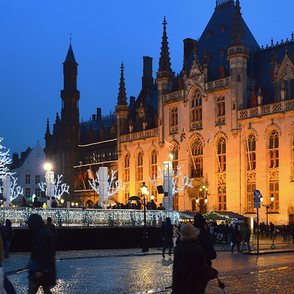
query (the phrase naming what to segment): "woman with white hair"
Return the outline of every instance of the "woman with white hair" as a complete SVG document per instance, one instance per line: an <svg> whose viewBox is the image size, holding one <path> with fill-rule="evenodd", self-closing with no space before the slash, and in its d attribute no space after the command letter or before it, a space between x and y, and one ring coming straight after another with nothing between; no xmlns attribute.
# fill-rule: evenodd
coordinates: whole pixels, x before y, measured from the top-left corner
<svg viewBox="0 0 294 294"><path fill-rule="evenodd" d="M199 244L197 236L200 234L200 230L196 228L191 224L186 224L181 227L181 235L180 240L177 245L174 256L173 275L172 294L204 294L206 286L209 280L216 278L218 273L217 270L207 265L205 258L205 253L203 249Z"/></svg>

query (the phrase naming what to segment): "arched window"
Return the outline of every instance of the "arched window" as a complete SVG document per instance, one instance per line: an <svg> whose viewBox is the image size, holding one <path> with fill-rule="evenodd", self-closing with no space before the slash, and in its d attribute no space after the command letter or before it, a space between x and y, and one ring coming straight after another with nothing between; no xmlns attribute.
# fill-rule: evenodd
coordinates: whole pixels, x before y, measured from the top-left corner
<svg viewBox="0 0 294 294"><path fill-rule="evenodd" d="M202 99L201 92L197 89L193 94L191 98L191 128L193 129L202 127Z"/></svg>
<svg viewBox="0 0 294 294"><path fill-rule="evenodd" d="M256 168L256 139L254 135L255 134L250 134L247 139L246 141L247 159L247 170L255 170Z"/></svg>
<svg viewBox="0 0 294 294"><path fill-rule="evenodd" d="M220 124L224 124L225 122L225 96L222 96L217 98L217 123Z"/></svg>
<svg viewBox="0 0 294 294"><path fill-rule="evenodd" d="M151 168L151 172L150 170L151 174L150 175L151 179L157 178L157 153L155 149L153 149L151 153L151 162L150 164Z"/></svg>
<svg viewBox="0 0 294 294"><path fill-rule="evenodd" d="M221 172L226 170L226 141L224 137L220 137L218 141L217 142L217 157L218 171Z"/></svg>
<svg viewBox="0 0 294 294"><path fill-rule="evenodd" d="M219 211L223 211L227 209L226 206L226 184L219 184L218 187L218 209Z"/></svg>
<svg viewBox="0 0 294 294"><path fill-rule="evenodd" d="M178 130L178 109L179 108L175 107L171 109L170 116L170 133L176 133Z"/></svg>
<svg viewBox="0 0 294 294"><path fill-rule="evenodd" d="M269 167L271 168L275 168L279 167L279 136L277 130L273 130L269 135Z"/></svg>
<svg viewBox="0 0 294 294"><path fill-rule="evenodd" d="M192 155L192 166L191 168L192 172L192 176L193 178L198 177L202 177L203 175L203 145L201 140L198 136L192 143L191 149Z"/></svg>
<svg viewBox="0 0 294 294"><path fill-rule="evenodd" d="M130 159L129 154L127 154L124 159L124 182L129 182L130 180Z"/></svg>
<svg viewBox="0 0 294 294"><path fill-rule="evenodd" d="M142 181L143 179L143 156L142 152L139 152L137 156L136 175L137 181Z"/></svg>

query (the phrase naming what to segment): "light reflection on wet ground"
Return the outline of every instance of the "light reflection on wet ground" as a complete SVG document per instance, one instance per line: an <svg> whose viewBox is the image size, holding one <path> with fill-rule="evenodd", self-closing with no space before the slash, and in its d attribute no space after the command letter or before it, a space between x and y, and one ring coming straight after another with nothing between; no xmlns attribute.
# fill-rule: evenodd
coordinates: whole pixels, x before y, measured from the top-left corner
<svg viewBox="0 0 294 294"><path fill-rule="evenodd" d="M171 285L172 269L172 259L167 258L163 261L159 252L155 250L149 255L144 256L140 255L132 256L129 253L124 256L98 257L86 258L92 255L88 252L70 252L64 253L60 261L57 261L58 280L57 286L53 288L52 293L63 293L78 294L83 293L96 294L126 294L142 292L148 290L166 287ZM294 293L293 286L294 264L293 253L273 254L253 256L227 252L218 252L218 258L213 262L213 266L218 269L220 278L224 281L230 294L245 294L258 293L262 294L273 293L277 294ZM23 272L19 274L10 274L9 277L16 289L18 294L27 293L27 272ZM14 265L20 268L22 263L26 261L28 256L18 255L12 253L10 260L5 260L4 264L4 268L11 271ZM206 293L210 294L221 293L216 281L211 281L208 286ZM40 290L38 294L43 293Z"/></svg>

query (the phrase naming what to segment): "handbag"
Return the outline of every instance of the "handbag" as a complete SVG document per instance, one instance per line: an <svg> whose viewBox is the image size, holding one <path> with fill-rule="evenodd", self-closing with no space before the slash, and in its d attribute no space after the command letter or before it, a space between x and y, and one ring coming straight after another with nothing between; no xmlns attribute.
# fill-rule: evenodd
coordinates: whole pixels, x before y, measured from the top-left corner
<svg viewBox="0 0 294 294"><path fill-rule="evenodd" d="M223 234L219 233L218 233L216 238L218 239L216 240L222 240L223 238Z"/></svg>

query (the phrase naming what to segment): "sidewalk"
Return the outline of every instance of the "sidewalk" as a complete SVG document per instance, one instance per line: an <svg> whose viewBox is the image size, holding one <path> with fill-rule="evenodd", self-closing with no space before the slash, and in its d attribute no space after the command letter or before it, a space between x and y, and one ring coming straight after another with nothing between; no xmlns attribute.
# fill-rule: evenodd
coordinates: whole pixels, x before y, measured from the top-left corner
<svg viewBox="0 0 294 294"><path fill-rule="evenodd" d="M65 260L74 259L89 258L87 259L96 258L110 257L121 256L133 256L156 255L161 255L161 250L154 248L149 248L149 252L142 252L140 248L130 248L128 249L101 249L97 250L69 251L57 251L56 256L56 260ZM263 238L259 240L259 254L269 254L287 252L294 252L294 244L282 240L279 235L275 240L274 244L272 244L272 240ZM5 259L3 262L4 269L8 274L15 273L26 270L30 254L30 252L20 253L16 252L12 252L9 259ZM223 244L215 243L214 247L217 252L230 251L230 246L227 244ZM257 254L257 244L255 239L252 246L251 243L252 252L244 251L243 255L244 254ZM245 246L246 250L248 248Z"/></svg>
<svg viewBox="0 0 294 294"><path fill-rule="evenodd" d="M259 241L259 252L257 249L257 239L255 238L252 240L250 246L252 251L248 253L246 244L245 243L244 250L243 254L269 254L273 253L290 252L294 252L294 244L288 240L284 241L283 240L282 236L278 235L274 240L274 241L270 238L260 238ZM216 251L230 251L231 249L229 244L225 244L215 243L214 246ZM235 245L235 249L236 251L236 247Z"/></svg>

